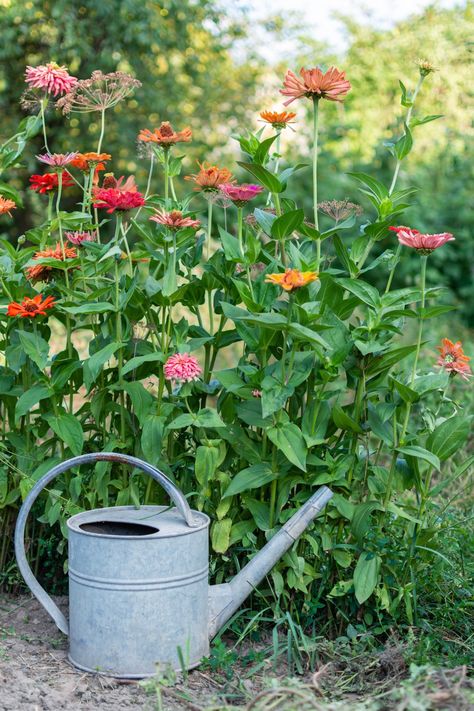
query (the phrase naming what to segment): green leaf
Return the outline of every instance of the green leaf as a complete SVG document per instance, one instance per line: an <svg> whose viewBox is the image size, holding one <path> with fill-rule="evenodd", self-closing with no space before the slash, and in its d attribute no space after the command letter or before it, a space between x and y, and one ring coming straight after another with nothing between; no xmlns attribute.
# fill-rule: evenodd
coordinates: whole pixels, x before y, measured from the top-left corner
<svg viewBox="0 0 474 711"><path fill-rule="evenodd" d="M157 352L155 353L151 353L140 356L137 356L131 359L123 366L122 371L122 375L125 375L134 370L138 369L142 364L150 362L164 362L164 357L162 353Z"/></svg>
<svg viewBox="0 0 474 711"><path fill-rule="evenodd" d="M288 212L276 218L271 227L271 236L277 240L282 240L292 234L292 232L298 229L304 219L304 211L301 209L297 209Z"/></svg>
<svg viewBox="0 0 474 711"><path fill-rule="evenodd" d="M408 108L412 106L414 104L410 96L409 98L408 92L405 86L401 80L399 80L399 84L401 89L401 105Z"/></svg>
<svg viewBox="0 0 474 711"><path fill-rule="evenodd" d="M121 388L129 395L132 402L133 410L142 426L149 412L154 402L152 394L145 389L141 382L129 382L127 381L116 387Z"/></svg>
<svg viewBox="0 0 474 711"><path fill-rule="evenodd" d="M174 429L181 429L195 424L195 417L189 413L183 413L171 421L166 427L171 430Z"/></svg>
<svg viewBox="0 0 474 711"><path fill-rule="evenodd" d="M415 117L411 119L411 123L412 127L425 124L439 119L444 117L444 115L428 115L423 118L419 118Z"/></svg>
<svg viewBox="0 0 474 711"><path fill-rule="evenodd" d="M83 431L79 419L75 416L69 413L62 413L57 416L53 415L45 416L45 418L51 428L55 433L70 449L73 455L77 456L81 454L84 441Z"/></svg>
<svg viewBox="0 0 474 711"><path fill-rule="evenodd" d="M369 190L371 194L378 198L380 202L389 195L388 189L379 181L367 174L360 172L348 172L347 174L366 186Z"/></svg>
<svg viewBox="0 0 474 711"><path fill-rule="evenodd" d="M351 523L351 530L355 537L359 542L362 541L371 526L371 514L375 511L382 511L384 510L381 504L377 501L368 501L355 505Z"/></svg>
<svg viewBox="0 0 474 711"><path fill-rule="evenodd" d="M176 269L176 265L173 259L170 258L163 277L162 286L162 293L164 297L168 297L175 293L178 289Z"/></svg>
<svg viewBox="0 0 474 711"><path fill-rule="evenodd" d="M429 436L426 443L427 448L442 461L447 460L464 445L469 436L471 429L472 418L464 415L456 415L439 424Z"/></svg>
<svg viewBox="0 0 474 711"><path fill-rule="evenodd" d="M115 307L111 304L106 302L87 302L89 303L82 304L78 306L63 306L62 310L72 314L95 314L115 311Z"/></svg>
<svg viewBox="0 0 474 711"><path fill-rule="evenodd" d="M266 463L252 465L242 470L235 475L223 495L223 498L231 496L248 490L262 487L277 478L278 474L272 471L271 467Z"/></svg>
<svg viewBox="0 0 474 711"><path fill-rule="evenodd" d="M429 451L419 446L414 445L400 448L399 447L396 451L407 456L414 457L422 460L427 462L432 465L435 469L440 470L440 459L436 455Z"/></svg>
<svg viewBox="0 0 474 711"><path fill-rule="evenodd" d="M120 343L111 343L106 346L95 353L91 357L85 361L83 366L84 378L84 383L88 391L89 391L92 385L95 381L99 373L107 361L109 361L116 351L124 345Z"/></svg>
<svg viewBox="0 0 474 711"><path fill-rule="evenodd" d="M218 228L223 248L227 259L231 261L241 262L244 256L241 251L240 246L238 239L233 236L228 232L220 226Z"/></svg>
<svg viewBox="0 0 474 711"><path fill-rule="evenodd" d="M210 446L206 445L197 447L195 459L195 472L196 478L200 485L203 489L207 488L209 482L213 477L216 471L216 469L222 459L219 446Z"/></svg>
<svg viewBox="0 0 474 711"><path fill-rule="evenodd" d="M237 162L240 166L250 173L263 185L272 193L278 193L282 192L284 188L282 184L275 175L274 175L262 166L253 163Z"/></svg>
<svg viewBox="0 0 474 711"><path fill-rule="evenodd" d="M379 556L369 552L363 552L360 556L355 568L353 579L355 596L359 604L363 604L372 594L378 582L379 572L381 563L381 559Z"/></svg>
<svg viewBox="0 0 474 711"><path fill-rule="evenodd" d="M392 376L389 377L391 381L405 403L414 403L418 401L420 396L417 392L405 384L398 380Z"/></svg>
<svg viewBox="0 0 474 711"><path fill-rule="evenodd" d="M410 345L397 348L382 355L374 357L367 366L366 374L371 377L388 370L415 351L417 347L416 345Z"/></svg>
<svg viewBox="0 0 474 711"><path fill-rule="evenodd" d="M375 308L380 307L380 297L376 288L365 282L359 279L357 280L345 278L339 278L335 281L341 286L352 293L363 302Z"/></svg>
<svg viewBox="0 0 474 711"><path fill-rule="evenodd" d="M265 503L252 498L245 497L243 502L245 507L249 510L258 528L263 531L267 531L270 530L270 510L268 504Z"/></svg>
<svg viewBox="0 0 474 711"><path fill-rule="evenodd" d="M286 423L267 429L267 435L270 440L286 457L293 464L304 471L306 471L306 463L307 449L305 440L299 428L293 423Z"/></svg>
<svg viewBox="0 0 474 711"><path fill-rule="evenodd" d="M146 417L143 424L140 442L145 460L153 465L157 464L161 456L162 442L164 431L164 418L160 416L151 414Z"/></svg>
<svg viewBox="0 0 474 711"><path fill-rule="evenodd" d="M273 223L277 218L274 214L258 208L254 209L254 215L256 219L258 224L267 235L271 235L271 230Z"/></svg>
<svg viewBox="0 0 474 711"><path fill-rule="evenodd" d="M337 427L342 430L348 430L352 431L356 433L363 434L363 430L359 424L351 417L338 405L334 405L332 409L332 418Z"/></svg>
<svg viewBox="0 0 474 711"><path fill-rule="evenodd" d="M27 413L40 401L51 396L51 390L48 386L40 385L35 385L21 395L19 399L17 400L15 410L15 420L18 421L18 419Z"/></svg>
<svg viewBox="0 0 474 711"><path fill-rule="evenodd" d="M38 367L41 371L44 369L48 361L49 351L49 344L37 333L31 333L24 331L17 331L21 344L25 352Z"/></svg>
<svg viewBox="0 0 474 711"><path fill-rule="evenodd" d="M204 408L199 410L193 425L202 427L215 428L225 427L225 423L224 423L215 409L209 408Z"/></svg>
<svg viewBox="0 0 474 711"><path fill-rule="evenodd" d="M399 161L401 160L409 154L412 148L413 144L413 140L411 132L407 124L405 122L405 134L401 136L395 144L394 147L395 154Z"/></svg>
<svg viewBox="0 0 474 711"><path fill-rule="evenodd" d="M229 547L230 541L230 533L233 523L231 518L225 518L219 521L215 521L212 526L211 535L211 541L213 550L217 553L225 553Z"/></svg>
<svg viewBox="0 0 474 711"><path fill-rule="evenodd" d="M269 150L276 139L278 134L276 134L262 141L253 156L254 161L262 166L265 163Z"/></svg>

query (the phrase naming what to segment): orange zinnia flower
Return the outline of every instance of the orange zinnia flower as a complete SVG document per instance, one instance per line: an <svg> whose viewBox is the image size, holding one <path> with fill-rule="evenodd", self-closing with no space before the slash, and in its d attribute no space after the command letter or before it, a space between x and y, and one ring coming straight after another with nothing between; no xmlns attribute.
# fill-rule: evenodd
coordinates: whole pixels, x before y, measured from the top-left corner
<svg viewBox="0 0 474 711"><path fill-rule="evenodd" d="M14 317L18 316L22 318L33 318L37 316L46 316L46 310L53 308L55 301L53 297L49 296L44 299L40 293L33 298L25 297L21 303L12 302L8 305L7 314L9 316Z"/></svg>
<svg viewBox="0 0 474 711"><path fill-rule="evenodd" d="M175 133L169 121L161 123L160 128L155 128L152 132L148 129L142 129L138 136L138 140L145 142L151 142L159 144L164 148L168 148L180 142L190 142L192 137L192 132L190 128L186 128L181 131Z"/></svg>
<svg viewBox="0 0 474 711"><path fill-rule="evenodd" d="M220 185L235 182L231 172L226 168L220 168L205 162L201 164L198 163L200 169L199 173L185 176L185 180L192 181L196 184L194 190L200 190L206 192L210 191L215 192L217 191Z"/></svg>
<svg viewBox="0 0 474 711"><path fill-rule="evenodd" d="M290 70L287 71L284 81L284 88L279 90L283 95L290 97L283 105L287 106L295 100L304 97L317 99L322 98L332 101L341 101L351 88L351 84L345 77L345 71L341 72L335 67L330 67L327 72L323 73L319 67L307 70L303 68L300 71L301 80Z"/></svg>
<svg viewBox="0 0 474 711"><path fill-rule="evenodd" d="M111 159L111 155L106 153L86 152L88 153L78 153L75 159L70 164L82 172L89 172L92 167L95 167L97 171L101 171L105 170L105 163Z"/></svg>
<svg viewBox="0 0 474 711"><path fill-rule="evenodd" d="M39 251L34 254L33 260L46 259L53 259L63 261L77 257L77 253L76 248L64 247L64 254L60 243L58 242L55 248L49 248ZM27 278L31 281L48 281L58 273L62 273L62 270L43 264L38 264L40 265L28 267L26 271Z"/></svg>
<svg viewBox="0 0 474 711"><path fill-rule="evenodd" d="M308 284L318 279L318 273L309 271L307 272L302 272L296 269L288 269L282 274L268 274L264 282L277 284L278 285L287 292L291 292Z"/></svg>
<svg viewBox="0 0 474 711"><path fill-rule="evenodd" d="M293 120L297 113L284 111L283 112L265 111L261 111L260 114L261 119L265 122L272 125L275 129L284 129L288 124L295 123Z"/></svg>
<svg viewBox="0 0 474 711"><path fill-rule="evenodd" d="M437 349L440 353L437 364L449 372L454 375L457 373L466 380L472 375L470 367L468 364L470 358L464 354L461 341L454 343L445 337L442 341L442 345L437 347Z"/></svg>
<svg viewBox="0 0 474 711"><path fill-rule="evenodd" d="M0 196L0 215L7 214L11 217L11 210L16 209L16 204L13 200Z"/></svg>

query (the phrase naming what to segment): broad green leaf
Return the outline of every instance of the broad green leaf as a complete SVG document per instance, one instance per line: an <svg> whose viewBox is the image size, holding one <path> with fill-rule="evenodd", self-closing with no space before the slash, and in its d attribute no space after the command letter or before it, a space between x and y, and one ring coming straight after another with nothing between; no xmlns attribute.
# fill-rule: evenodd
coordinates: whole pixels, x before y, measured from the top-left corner
<svg viewBox="0 0 474 711"><path fill-rule="evenodd" d="M87 302L89 303L82 304L78 306L63 306L62 310L72 314L95 314L115 311L115 307L113 304L105 302Z"/></svg>
<svg viewBox="0 0 474 711"><path fill-rule="evenodd" d="M140 356L137 356L131 359L123 366L122 371L122 375L125 375L134 370L138 369L142 364L150 362L164 362L164 357L162 353L157 352L155 353L151 353Z"/></svg>
<svg viewBox="0 0 474 711"><path fill-rule="evenodd" d="M245 255L242 253L238 239L232 235L220 226L218 227L219 231L220 237L226 258L231 261L241 262Z"/></svg>
<svg viewBox="0 0 474 711"><path fill-rule="evenodd" d="M215 409L208 408L204 408L199 410L193 425L202 427L215 428L225 427L225 424L220 417L218 413Z"/></svg>
<svg viewBox="0 0 474 711"><path fill-rule="evenodd" d="M363 435L363 430L359 424L351 417L338 405L334 405L332 409L332 418L334 422L338 428L344 430L349 430Z"/></svg>
<svg viewBox="0 0 474 711"><path fill-rule="evenodd" d="M381 200L388 196L388 188L379 181L367 174L360 172L348 172L347 174L366 186L374 196Z"/></svg>
<svg viewBox="0 0 474 711"><path fill-rule="evenodd" d="M435 469L440 470L440 460L436 455L420 446L412 445L414 446L408 446L396 449L399 453L425 461L432 465Z"/></svg>
<svg viewBox="0 0 474 711"><path fill-rule="evenodd" d="M116 387L123 389L131 399L133 410L141 425L142 426L154 403L154 399L151 393L147 391L141 382L129 382L127 381Z"/></svg>
<svg viewBox="0 0 474 711"><path fill-rule="evenodd" d="M162 284L162 292L163 296L168 297L175 293L178 288L177 280L176 265L173 259L169 259L163 279Z"/></svg>
<svg viewBox="0 0 474 711"><path fill-rule="evenodd" d="M405 358L415 351L417 347L416 345L410 345L396 348L380 356L374 357L369 363L366 369L366 374L371 377L390 369L390 368L399 363Z"/></svg>
<svg viewBox="0 0 474 711"><path fill-rule="evenodd" d="M117 343L110 343L95 353L88 359L84 363L83 367L84 377L84 383L88 391L89 390L103 367L112 357L117 350L123 346L123 344Z"/></svg>
<svg viewBox="0 0 474 711"><path fill-rule="evenodd" d="M276 176L262 166L253 163L237 162L240 166L250 173L263 185L272 193L279 193L283 191L284 187Z"/></svg>
<svg viewBox="0 0 474 711"><path fill-rule="evenodd" d="M380 297L376 288L365 282L359 279L338 278L337 283L347 290L354 294L358 298L365 303L374 308L377 308L380 304Z"/></svg>
<svg viewBox="0 0 474 711"><path fill-rule="evenodd" d="M405 132L398 140L395 144L394 147L395 154L398 159L401 160L409 154L412 148L413 144L413 140L411 132L407 124L405 122Z"/></svg>
<svg viewBox="0 0 474 711"><path fill-rule="evenodd" d="M471 431L472 423L472 417L461 415L456 415L441 423L429 436L426 444L428 449L442 461L447 460L464 445L468 438Z"/></svg>
<svg viewBox="0 0 474 711"><path fill-rule="evenodd" d="M40 385L35 385L21 395L19 399L17 400L15 410L15 419L17 420L24 415L31 411L36 404L42 400L51 396L51 390L48 386Z"/></svg>
<svg viewBox="0 0 474 711"><path fill-rule="evenodd" d="M256 208L254 211L254 215L256 219L258 224L267 235L271 236L271 230L273 222L277 219L276 215L275 215L270 212Z"/></svg>
<svg viewBox="0 0 474 711"><path fill-rule="evenodd" d="M207 445L197 447L195 459L195 471L196 479L205 490L209 482L213 477L217 467L221 461L220 450L218 446L208 446Z"/></svg>
<svg viewBox="0 0 474 711"><path fill-rule="evenodd" d="M277 218L273 223L271 227L271 236L277 240L282 240L291 235L293 231L298 229L304 219L304 211L301 209L297 209L286 213Z"/></svg>
<svg viewBox="0 0 474 711"><path fill-rule="evenodd" d="M286 423L267 429L267 435L270 440L286 457L293 464L304 471L306 471L306 464L307 448L305 440L300 430L296 424L292 423Z"/></svg>
<svg viewBox="0 0 474 711"><path fill-rule="evenodd" d="M257 526L261 530L266 531L270 530L270 512L268 504L252 498L245 497L243 502L245 507L249 510Z"/></svg>
<svg viewBox="0 0 474 711"><path fill-rule="evenodd" d="M405 384L395 378L391 375L390 380L392 381L395 388L400 395L404 402L409 403L414 403L418 401L420 396L417 392Z"/></svg>
<svg viewBox="0 0 474 711"><path fill-rule="evenodd" d="M235 475L223 495L224 498L252 489L259 488L269 483L277 478L278 474L272 471L269 464L264 463L257 464L242 470Z"/></svg>
<svg viewBox="0 0 474 711"><path fill-rule="evenodd" d="M378 582L381 559L379 556L369 552L363 552L360 556L355 568L353 579L355 596L359 604L363 604L372 594Z"/></svg>
<svg viewBox="0 0 474 711"><path fill-rule="evenodd" d="M381 504L377 501L367 501L356 505L353 514L351 524L351 530L355 537L359 542L362 541L371 526L371 514L375 511L382 511L384 510Z"/></svg>
<svg viewBox="0 0 474 711"><path fill-rule="evenodd" d="M215 521L212 526L211 535L211 541L213 550L217 553L225 553L229 547L230 541L230 534L232 526L232 518L225 518L219 521Z"/></svg>
<svg viewBox="0 0 474 711"><path fill-rule="evenodd" d="M196 417L188 413L184 413L179 415L168 424L167 428L171 430L174 429L181 429L195 424Z"/></svg>
<svg viewBox="0 0 474 711"><path fill-rule="evenodd" d="M44 369L48 361L49 351L49 344L37 333L32 333L18 330L17 333L21 344L25 352L38 367L41 371Z"/></svg>
<svg viewBox="0 0 474 711"><path fill-rule="evenodd" d="M69 413L62 413L57 416L51 415L45 417L50 427L60 439L70 448L73 455L77 456L81 454L84 440L83 431L79 419L75 416Z"/></svg>
<svg viewBox="0 0 474 711"><path fill-rule="evenodd" d="M164 431L164 418L160 416L151 414L147 416L144 421L142 428L140 443L145 460L153 465L157 464L161 456L162 442Z"/></svg>

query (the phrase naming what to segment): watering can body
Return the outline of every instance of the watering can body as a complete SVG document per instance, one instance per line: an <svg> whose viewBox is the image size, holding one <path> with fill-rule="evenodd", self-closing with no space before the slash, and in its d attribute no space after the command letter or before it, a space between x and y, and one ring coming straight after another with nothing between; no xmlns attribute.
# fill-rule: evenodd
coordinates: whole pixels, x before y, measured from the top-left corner
<svg viewBox="0 0 474 711"><path fill-rule="evenodd" d="M156 664L169 665L176 670L194 668L209 652L209 641L322 509L333 494L325 487L321 487L228 584L208 586L208 540L209 518L201 512L191 510L184 496L164 474L139 459L115 453L85 454L64 462L53 469L35 484L20 510L15 530L15 547L18 566L31 590L51 615L60 629L69 636L69 659L78 669L125 678L142 678L156 674ZM98 461L111 461L130 465L147 473L160 483L170 496L175 506L114 507L79 513L68 520L69 622L34 577L26 559L24 537L27 516L40 491L57 476L72 467Z"/></svg>

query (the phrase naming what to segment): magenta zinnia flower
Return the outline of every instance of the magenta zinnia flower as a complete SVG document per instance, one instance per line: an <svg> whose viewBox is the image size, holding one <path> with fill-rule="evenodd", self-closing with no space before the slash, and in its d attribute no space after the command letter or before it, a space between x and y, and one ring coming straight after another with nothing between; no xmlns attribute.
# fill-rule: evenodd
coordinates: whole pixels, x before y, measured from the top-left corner
<svg viewBox="0 0 474 711"><path fill-rule="evenodd" d="M254 198L263 191L263 187L255 184L247 184L235 185L228 183L226 183L219 186L221 193L239 207L243 207L248 202Z"/></svg>
<svg viewBox="0 0 474 711"><path fill-rule="evenodd" d="M177 230L189 227L197 230L200 226L200 221L188 217L184 217L181 211L175 210L169 212L157 210L154 216L150 217L150 221L154 221L167 227L172 230Z"/></svg>
<svg viewBox="0 0 474 711"><path fill-rule="evenodd" d="M77 246L79 246L84 242L96 241L97 237L97 232L79 231L69 231L64 233L66 237L69 242Z"/></svg>
<svg viewBox="0 0 474 711"><path fill-rule="evenodd" d="M44 89L46 93L51 94L55 97L68 92L77 84L78 79L70 75L65 66L60 66L53 61L45 65L41 65L37 67L27 66L25 73L25 82L32 88Z"/></svg>
<svg viewBox="0 0 474 711"><path fill-rule="evenodd" d="M388 229L396 233L400 244L413 248L422 254L428 255L434 250L442 246L446 243L455 239L452 234L447 232L436 234L424 234L415 229L404 226L392 226Z"/></svg>
<svg viewBox="0 0 474 711"><path fill-rule="evenodd" d="M183 383L197 380L202 373L202 370L196 358L186 353L178 353L170 357L169 357L164 366L164 374L166 379L171 380L175 380Z"/></svg>
<svg viewBox="0 0 474 711"><path fill-rule="evenodd" d="M38 161L57 168L64 167L70 163L76 158L78 154L77 152L61 154L52 154L48 153L44 154L36 155Z"/></svg>

